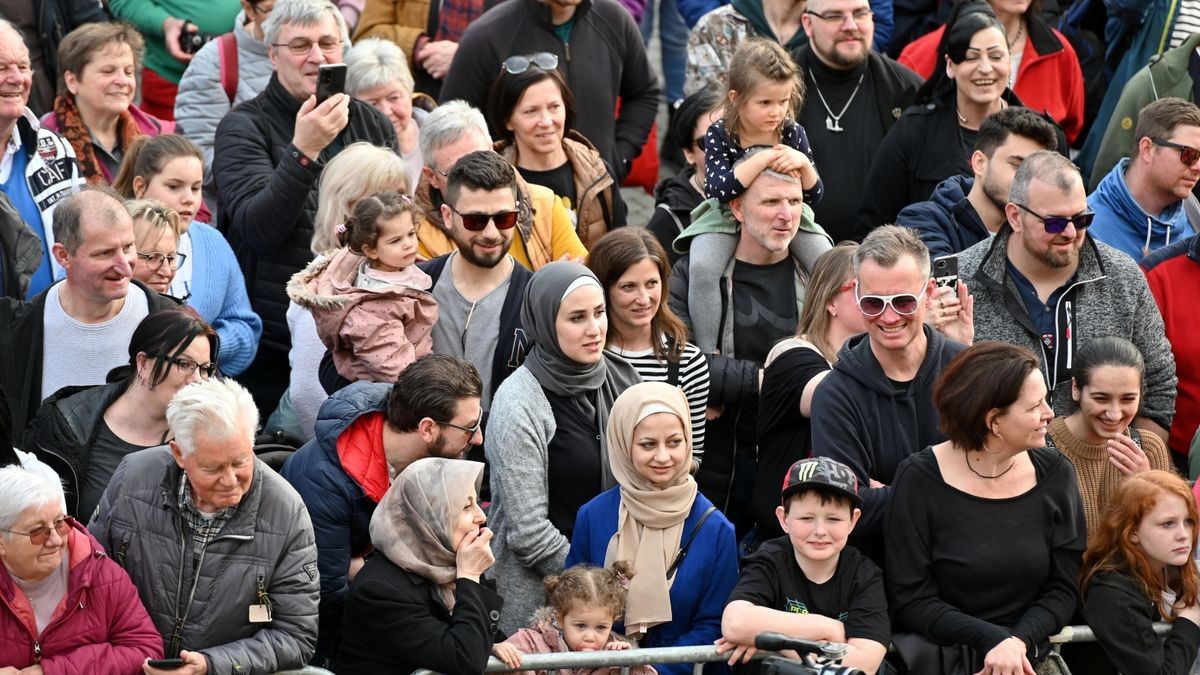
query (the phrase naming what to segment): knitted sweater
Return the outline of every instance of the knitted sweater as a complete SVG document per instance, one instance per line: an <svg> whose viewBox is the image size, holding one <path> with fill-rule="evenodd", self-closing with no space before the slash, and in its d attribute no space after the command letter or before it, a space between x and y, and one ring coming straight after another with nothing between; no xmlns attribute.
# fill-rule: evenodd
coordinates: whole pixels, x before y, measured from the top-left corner
<svg viewBox="0 0 1200 675"><path fill-rule="evenodd" d="M1065 416L1052 419L1048 432L1054 444L1074 465L1080 491L1089 538L1100 521L1111 499L1112 494L1125 476L1109 461L1109 454L1105 444L1088 444L1074 435L1067 426ZM1152 469L1171 470L1171 461L1165 443L1154 433L1142 433L1140 437L1140 445L1146 454Z"/></svg>

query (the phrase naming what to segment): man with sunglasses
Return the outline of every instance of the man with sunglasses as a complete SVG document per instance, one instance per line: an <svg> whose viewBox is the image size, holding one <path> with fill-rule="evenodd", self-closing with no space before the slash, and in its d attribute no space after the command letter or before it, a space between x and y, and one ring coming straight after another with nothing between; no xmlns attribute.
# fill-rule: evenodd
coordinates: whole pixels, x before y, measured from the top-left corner
<svg viewBox="0 0 1200 675"><path fill-rule="evenodd" d="M321 65L341 64L348 37L344 18L330 0L278 0L263 27L274 72L262 93L232 109L218 124L213 159L213 175L219 198L218 223L237 255L253 310L263 319L263 335L255 360L239 378L252 391L264 415L270 414L288 384L290 334L285 315L289 301L284 289L289 279L312 259L313 222L317 209L318 182L324 166L344 148L359 141L393 149L397 147L396 131L386 117L371 105L336 92L323 101L317 101L317 84Z"/></svg>
<svg viewBox="0 0 1200 675"><path fill-rule="evenodd" d="M1179 98L1164 98L1148 105L1139 113L1135 133L1136 143L1130 156L1121 160L1100 182L1095 191L1088 198L1088 204L1096 214L1091 231L1094 238L1127 253L1136 261L1155 250L1194 233L1195 227L1188 217L1200 217L1200 206L1191 195L1200 177L1200 109L1194 104ZM1192 208L1184 208L1190 197Z"/></svg>
<svg viewBox="0 0 1200 675"><path fill-rule="evenodd" d="M854 255L855 280L854 297L867 325L867 333L849 339L839 353L838 360L813 397L811 413L813 455L830 457L849 466L858 478L863 501L861 517L849 541L876 562L883 562L883 534L891 483L901 462L913 453L944 440L932 394L938 376L952 358L966 347L926 323L930 296L935 289L928 250L913 230L902 226L889 225L874 229L864 240ZM969 300L961 319L970 326Z"/></svg>
<svg viewBox="0 0 1200 675"><path fill-rule="evenodd" d="M962 252L959 261L960 278L970 280L975 304L975 340L998 340L1028 348L1041 356L1041 367L1047 383L1048 400L1056 415L1068 415L1076 407L1071 396L1074 354L1082 342L1099 335L1124 337L1137 345L1145 360L1142 410L1133 425L1167 439L1175 405L1175 363L1160 314L1141 271L1130 256L1087 235L1093 220L1078 167L1057 152L1041 151L1027 157L1015 174L1006 210L1007 224L989 241L983 241Z"/></svg>
<svg viewBox="0 0 1200 675"><path fill-rule="evenodd" d="M489 89L501 68L515 75L531 68L560 69L577 102L575 128L593 143L614 172L616 182L622 181L646 141L658 109L660 91L656 74L652 70L640 32L628 11L615 0L520 0L499 3L471 24L464 33L441 90L441 101L461 99L480 109L486 108Z"/></svg>
<svg viewBox="0 0 1200 675"><path fill-rule="evenodd" d="M15 429L24 430L43 400L65 386L105 384L108 371L125 363L128 344L139 322L154 310L179 305L179 301L157 293L132 278L132 266L136 258L132 219L121 198L108 188L90 187L58 203L54 214L52 254L66 272L66 279L37 295L28 303L0 297L0 381L0 388L6 392L11 403Z"/></svg>
<svg viewBox="0 0 1200 675"><path fill-rule="evenodd" d="M302 497L314 522L320 574L320 625L313 665L326 666L334 651L349 583L362 565L371 545L369 526L374 509L396 476L413 462L424 457L462 458L472 445L482 445L482 384L475 368L464 360L436 353L420 358L402 372L395 384L356 382L339 391L321 406L316 424L316 436L290 457L280 473Z"/></svg>

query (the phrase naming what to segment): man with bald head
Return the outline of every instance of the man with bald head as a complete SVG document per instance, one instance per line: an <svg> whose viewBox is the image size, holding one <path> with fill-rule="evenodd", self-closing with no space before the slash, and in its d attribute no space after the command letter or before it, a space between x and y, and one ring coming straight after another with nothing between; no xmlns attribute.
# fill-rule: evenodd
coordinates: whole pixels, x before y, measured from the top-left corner
<svg viewBox="0 0 1200 675"><path fill-rule="evenodd" d="M57 264L65 270L66 278L27 302L0 298L0 324L8 328L0 334L0 388L7 394L13 410L14 428L23 429L41 401L64 386L104 384L108 370L128 362L127 349L134 329L149 312L178 303L130 278L136 255L132 220L120 197L107 188L87 188L59 203L54 213L52 253Z"/></svg>
<svg viewBox="0 0 1200 675"><path fill-rule="evenodd" d="M1143 354L1145 365L1142 411L1133 426L1159 434L1166 441L1174 410L1176 378L1174 359L1164 331L1164 323L1142 272L1130 256L1089 236L1087 229L1093 221L1080 171L1070 160L1053 151L1038 151L1026 157L1013 178L1005 213L1007 221L996 235L969 248L960 255L960 278L969 281L974 298L975 340L998 340L1027 347L1039 356L1049 392L1048 399L1056 415L1068 415L1074 408L1071 394L1074 354L1088 339L1101 336L1120 336L1133 342Z"/></svg>

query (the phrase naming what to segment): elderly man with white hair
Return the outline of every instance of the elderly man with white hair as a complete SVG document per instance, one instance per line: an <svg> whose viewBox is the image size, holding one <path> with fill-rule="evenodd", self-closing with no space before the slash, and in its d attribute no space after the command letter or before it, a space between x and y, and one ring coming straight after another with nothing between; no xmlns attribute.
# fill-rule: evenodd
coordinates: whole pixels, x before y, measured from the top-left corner
<svg viewBox="0 0 1200 675"><path fill-rule="evenodd" d="M234 381L213 379L186 386L173 397L165 415L175 438L166 446L129 454L116 470L89 528L111 556L127 570L165 643L165 657L183 659L183 668L162 672L194 674L244 672L267 673L304 666L314 652L317 630L319 589L314 532L302 499L283 479L255 458L252 448L258 413L248 392ZM153 675L161 671L147 666L144 672Z"/></svg>

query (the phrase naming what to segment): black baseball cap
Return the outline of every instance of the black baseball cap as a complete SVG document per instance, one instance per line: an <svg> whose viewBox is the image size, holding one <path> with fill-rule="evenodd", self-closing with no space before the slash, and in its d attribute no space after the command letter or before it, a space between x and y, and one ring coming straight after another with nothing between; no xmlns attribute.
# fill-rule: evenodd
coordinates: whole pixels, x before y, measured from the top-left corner
<svg viewBox="0 0 1200 675"><path fill-rule="evenodd" d="M861 507L862 499L858 492L858 479L850 468L844 464L827 457L814 457L797 461L789 469L784 480L780 499L785 505L791 495L805 488L817 488L844 496L851 500L855 508Z"/></svg>

